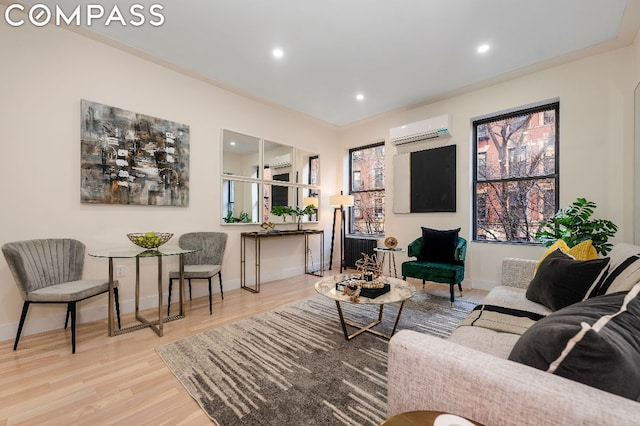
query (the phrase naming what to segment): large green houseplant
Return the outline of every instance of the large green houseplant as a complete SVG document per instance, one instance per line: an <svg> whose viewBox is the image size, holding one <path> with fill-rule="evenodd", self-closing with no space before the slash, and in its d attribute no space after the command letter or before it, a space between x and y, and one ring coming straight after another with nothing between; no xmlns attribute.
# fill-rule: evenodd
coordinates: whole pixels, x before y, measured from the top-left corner
<svg viewBox="0 0 640 426"><path fill-rule="evenodd" d="M589 201L584 198L579 198L569 206L562 208L556 213L554 217L540 223L540 229L535 236L537 240L547 247L550 246L559 239L564 240L570 248L588 239L592 240L593 245L598 253L604 256L611 250L612 244L608 242L609 238L614 236L618 229L614 223L608 220L591 218L596 207L596 203Z"/></svg>

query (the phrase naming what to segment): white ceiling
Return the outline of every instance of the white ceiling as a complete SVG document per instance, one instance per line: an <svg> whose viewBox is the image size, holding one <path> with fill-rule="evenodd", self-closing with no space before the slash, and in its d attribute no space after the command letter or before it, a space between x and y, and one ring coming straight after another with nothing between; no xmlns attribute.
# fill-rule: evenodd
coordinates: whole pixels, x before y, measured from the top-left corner
<svg viewBox="0 0 640 426"><path fill-rule="evenodd" d="M94 23L91 30L177 68L241 93L298 111L335 125L341 126L401 107L417 105L547 66L601 51L631 44L640 24L639 0L262 0L137 0L142 5L162 4L165 23L159 27L112 24L108 27ZM59 0L38 2L71 8L96 1ZM108 12L115 3L126 12L130 2L100 1ZM482 42L492 45L488 53L480 56L475 50ZM277 60L270 54L275 46L284 49L284 57ZM364 101L355 100L356 93L364 93Z"/></svg>

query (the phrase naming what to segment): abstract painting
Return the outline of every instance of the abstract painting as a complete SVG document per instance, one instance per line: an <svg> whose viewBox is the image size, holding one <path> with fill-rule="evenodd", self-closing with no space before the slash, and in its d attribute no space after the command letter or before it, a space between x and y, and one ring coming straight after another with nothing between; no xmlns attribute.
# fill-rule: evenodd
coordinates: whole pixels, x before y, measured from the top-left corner
<svg viewBox="0 0 640 426"><path fill-rule="evenodd" d="M189 200L189 154L190 130L188 125L157 118L90 101L81 100L81 203L152 205L186 207Z"/></svg>

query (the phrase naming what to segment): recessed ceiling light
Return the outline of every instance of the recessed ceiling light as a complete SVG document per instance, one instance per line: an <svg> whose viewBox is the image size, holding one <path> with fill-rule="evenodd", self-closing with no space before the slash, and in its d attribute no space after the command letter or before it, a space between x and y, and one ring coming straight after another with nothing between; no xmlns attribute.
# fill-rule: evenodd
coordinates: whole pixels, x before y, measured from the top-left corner
<svg viewBox="0 0 640 426"><path fill-rule="evenodd" d="M364 95L362 93L358 93L356 96L356 100L360 101L364 100Z"/></svg>
<svg viewBox="0 0 640 426"><path fill-rule="evenodd" d="M278 59L283 57L284 55L284 51L280 48L274 48L272 52L272 55L276 58Z"/></svg>
<svg viewBox="0 0 640 426"><path fill-rule="evenodd" d="M483 54L481 53L485 53L490 49L490 45L488 44L482 44L477 48L477 52Z"/></svg>
<svg viewBox="0 0 640 426"><path fill-rule="evenodd" d="M230 145L233 146L237 145L236 144L236 142L234 141L230 141Z"/></svg>

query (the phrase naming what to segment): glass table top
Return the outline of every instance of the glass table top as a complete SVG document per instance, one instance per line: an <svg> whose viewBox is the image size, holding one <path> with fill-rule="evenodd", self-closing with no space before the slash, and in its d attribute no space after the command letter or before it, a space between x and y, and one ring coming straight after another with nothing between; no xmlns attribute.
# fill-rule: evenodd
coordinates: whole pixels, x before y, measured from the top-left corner
<svg viewBox="0 0 640 426"><path fill-rule="evenodd" d="M99 249L89 252L89 256L107 258L124 258L147 257L172 256L190 253L198 251L198 249L184 249L177 246L161 246L156 249L147 249L133 245L133 246L113 248Z"/></svg>

